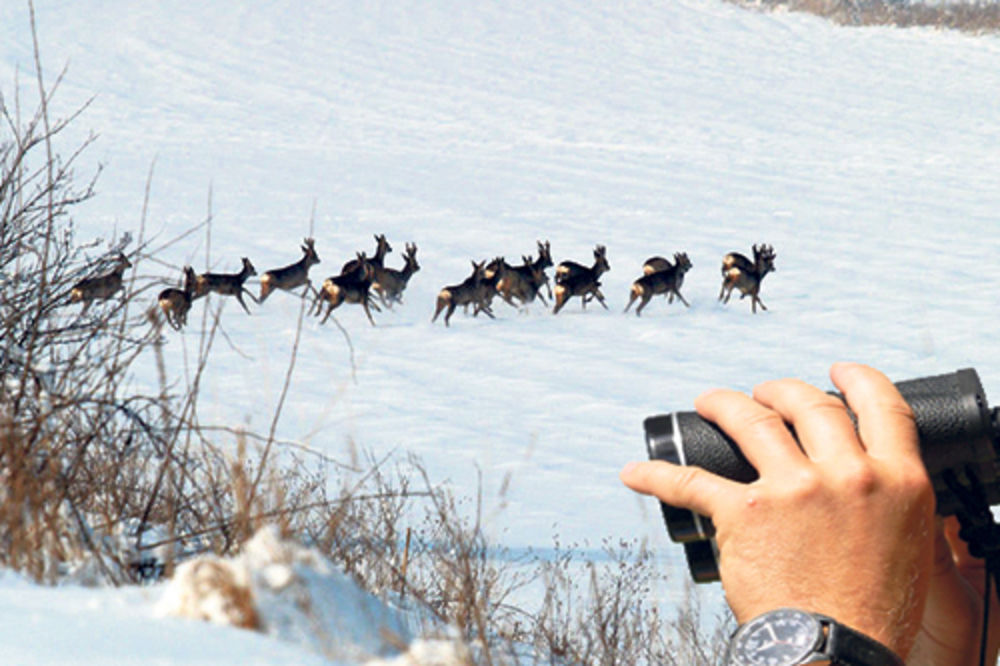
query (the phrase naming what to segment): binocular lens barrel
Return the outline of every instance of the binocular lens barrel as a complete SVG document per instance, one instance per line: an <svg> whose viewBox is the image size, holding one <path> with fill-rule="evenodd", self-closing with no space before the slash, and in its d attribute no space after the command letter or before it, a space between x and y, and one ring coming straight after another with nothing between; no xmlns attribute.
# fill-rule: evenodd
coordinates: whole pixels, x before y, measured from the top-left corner
<svg viewBox="0 0 1000 666"><path fill-rule="evenodd" d="M937 513L949 516L959 510L960 504L942 476L949 469L964 486L972 475L984 490L991 505L999 503L997 428L976 371L970 368L947 374L904 381L895 384L914 413L920 442L922 458L934 484ZM681 465L694 465L734 481L749 483L757 479L759 475L742 454L737 444L716 426L692 412L675 412L646 418L644 427L649 458ZM718 580L718 556L714 541L715 531L710 519L685 509L660 503L670 539L684 545L691 574L698 583Z"/></svg>

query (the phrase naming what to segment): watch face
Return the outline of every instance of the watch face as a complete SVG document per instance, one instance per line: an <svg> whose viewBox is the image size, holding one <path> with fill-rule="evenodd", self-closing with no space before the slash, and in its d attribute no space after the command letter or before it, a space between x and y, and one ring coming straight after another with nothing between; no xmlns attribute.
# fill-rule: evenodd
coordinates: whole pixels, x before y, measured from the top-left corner
<svg viewBox="0 0 1000 666"><path fill-rule="evenodd" d="M730 649L729 664L733 666L791 666L800 664L819 647L823 636L823 630L818 620L808 613L793 609L780 609L760 616L740 627L732 639Z"/></svg>

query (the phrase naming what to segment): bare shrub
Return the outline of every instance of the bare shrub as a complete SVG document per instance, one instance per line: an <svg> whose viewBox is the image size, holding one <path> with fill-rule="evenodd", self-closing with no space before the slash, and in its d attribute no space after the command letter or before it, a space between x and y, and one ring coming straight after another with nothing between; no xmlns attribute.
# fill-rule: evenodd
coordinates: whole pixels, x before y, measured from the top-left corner
<svg viewBox="0 0 1000 666"><path fill-rule="evenodd" d="M227 452L197 420L198 387L218 326L218 311L202 338L192 380L178 393L170 393L161 352L164 343L162 321L147 305L158 280L139 274L145 255L141 230L136 242L131 235L79 247L76 242L72 214L93 195L95 175L82 187L77 186L73 168L92 138L61 156L61 135L83 108L54 123L50 118L53 98L63 77L46 88L36 55L38 102L32 114L23 119L19 88L12 100L0 94L0 564L48 581L84 570L88 581L128 582L144 575L144 552L155 546L161 547L159 569L169 568L174 552L189 548L227 553L249 536L255 521L296 511L310 489L308 474L269 466L266 451L255 464L246 461L238 433L231 435L236 453ZM133 268L124 275L123 287L80 305L71 302L70 289L82 279L103 275L119 265L124 254ZM159 363L162 387L147 395L133 386L131 372L137 360Z"/></svg>
<svg viewBox="0 0 1000 666"><path fill-rule="evenodd" d="M821 16L841 25L860 26L932 27L957 30L974 34L994 33L1000 30L1000 3L984 1L970 1L930 3L901 0L733 0L737 4L749 8L768 10L783 9L806 12Z"/></svg>
<svg viewBox="0 0 1000 666"><path fill-rule="evenodd" d="M690 584L686 588L685 603L672 615L665 613L663 603L656 600L656 592L666 581L661 562L657 562L652 552L641 543L605 541L602 558L582 559L573 550L557 548L555 557L539 562L537 571L544 584L544 597L539 608L529 614L529 622L518 635L518 640L534 646L535 663L620 665L631 664L704 665L721 663L730 625L726 618L705 618L699 598Z"/></svg>

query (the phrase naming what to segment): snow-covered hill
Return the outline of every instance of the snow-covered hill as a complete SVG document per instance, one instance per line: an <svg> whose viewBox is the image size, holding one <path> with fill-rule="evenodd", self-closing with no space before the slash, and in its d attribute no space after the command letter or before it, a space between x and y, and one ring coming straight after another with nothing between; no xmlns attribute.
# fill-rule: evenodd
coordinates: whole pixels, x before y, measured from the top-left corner
<svg viewBox="0 0 1000 666"><path fill-rule="evenodd" d="M1000 156L1000 41L937 31L839 28L805 15L754 13L711 0L656 2L380 2L278 1L237 3L36 0L37 21L47 79L69 64L53 113L64 116L90 96L97 96L73 130L101 135L89 157L104 164L97 197L82 208L78 222L83 237L137 228L148 171L153 170L148 219L154 247L196 225L212 210L211 247L201 232L161 252L163 279L174 282L183 263L235 271L247 255L260 271L296 260L313 211L320 279L385 233L395 248L386 263L400 267L404 241L418 243L420 267L400 308L377 315L374 329L357 307L335 313L355 345L356 380L348 347L337 328L307 321L280 434L339 456L352 444L378 453L415 451L434 478L472 496L481 469L488 505L497 507L507 474L511 482L488 526L500 544L545 548L557 533L562 541L595 547L603 537L647 537L672 556L678 582L686 575L679 549L667 542L655 506L632 496L616 480L620 465L642 455L641 419L657 411L687 409L699 391L719 384L747 389L764 379L793 374L826 386L825 369L837 358L868 361L899 379L976 366L993 398L1000 398L1000 358L995 339ZM607 245L611 271L603 281L612 311L572 304L556 317L536 304L526 315L498 304L496 321L454 316L451 328L429 323L438 289L466 277L471 259L532 254L539 239L550 239L554 258L589 261L595 243ZM282 384L298 316L298 300L279 293L250 316L228 303L222 325L236 348L217 344L202 393L204 419L266 430ZM751 317L748 302L717 304L720 257L764 240L775 247L778 265L761 292L770 311ZM682 289L692 308L655 300L640 318L620 312L645 257L684 250L695 264ZM31 39L26 2L0 4L0 86L9 105L16 77L25 102L33 95ZM183 345L196 346L194 331L170 337L171 358L180 373Z"/></svg>

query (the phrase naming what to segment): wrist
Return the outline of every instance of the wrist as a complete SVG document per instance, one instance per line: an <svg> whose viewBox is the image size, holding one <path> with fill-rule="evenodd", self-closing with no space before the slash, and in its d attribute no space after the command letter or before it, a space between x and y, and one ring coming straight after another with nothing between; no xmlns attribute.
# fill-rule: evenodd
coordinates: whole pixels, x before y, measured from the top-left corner
<svg viewBox="0 0 1000 666"><path fill-rule="evenodd" d="M726 662L727 666L748 666L767 663L776 666L797 666L801 664L830 664L836 666L904 666L902 658L885 645L873 638L826 616L792 608L779 608L760 615L739 627L730 640Z"/></svg>

